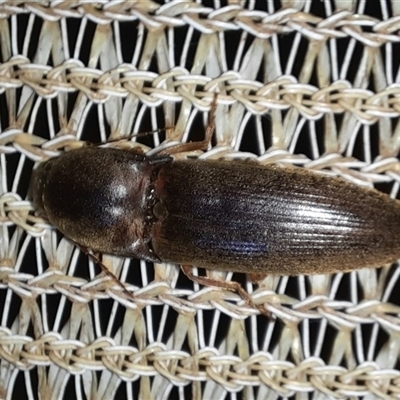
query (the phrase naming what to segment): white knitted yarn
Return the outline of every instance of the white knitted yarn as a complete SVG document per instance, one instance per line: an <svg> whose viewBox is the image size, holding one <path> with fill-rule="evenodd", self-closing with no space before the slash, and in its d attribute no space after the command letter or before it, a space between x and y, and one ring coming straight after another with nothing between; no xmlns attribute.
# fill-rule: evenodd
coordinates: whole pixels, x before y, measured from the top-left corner
<svg viewBox="0 0 400 400"><path fill-rule="evenodd" d="M175 265L149 265L144 262L104 256L104 262L135 296L135 302L52 227L36 215L26 195L33 164L83 145L84 141L103 142L156 128L172 128L138 140L146 152L184 140L202 140L214 92L219 92L214 147L200 157L257 158L260 163L294 164L348 179L357 185L374 186L396 198L399 187L400 107L400 1L310 1L300 0L262 1L217 0L211 1L50 1L0 1L0 318L0 399L111 399L157 399L180 398L206 399L345 398L400 398L400 285L397 265L331 276L268 277L257 287L240 275L206 272L214 278L240 280L256 302L264 305L277 318L272 322L248 306L235 294L189 282ZM108 145L137 146L136 142L114 142Z"/></svg>

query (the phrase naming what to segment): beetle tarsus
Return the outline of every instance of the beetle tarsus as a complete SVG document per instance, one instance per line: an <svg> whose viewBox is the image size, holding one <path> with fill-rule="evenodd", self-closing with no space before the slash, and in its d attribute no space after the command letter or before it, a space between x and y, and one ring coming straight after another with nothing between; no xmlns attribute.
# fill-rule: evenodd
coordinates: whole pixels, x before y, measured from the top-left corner
<svg viewBox="0 0 400 400"><path fill-rule="evenodd" d="M272 319L271 313L261 305L255 304L248 292L241 286L239 282L233 281L225 281L211 278L207 277L194 275L192 271L192 267L187 265L181 265L181 268L184 274L192 281L204 286L215 287L225 289L232 292L236 292L251 308L256 309L262 314L268 318Z"/></svg>
<svg viewBox="0 0 400 400"><path fill-rule="evenodd" d="M262 273L248 273L247 276L251 283L255 284L259 284L261 281L267 277L267 275Z"/></svg>
<svg viewBox="0 0 400 400"><path fill-rule="evenodd" d="M132 299L135 300L134 296L118 278L117 276L112 273L102 261L100 257L89 249L74 242L77 247L96 264L101 268L104 274L110 278L119 285L125 294Z"/></svg>
<svg viewBox="0 0 400 400"><path fill-rule="evenodd" d="M211 107L210 114L209 122L206 131L204 140L200 141L179 144L175 145L163 150L158 153L160 155L171 155L185 152L189 152L199 150L206 150L211 142L215 129L215 113L217 105L217 101L218 93L215 93Z"/></svg>

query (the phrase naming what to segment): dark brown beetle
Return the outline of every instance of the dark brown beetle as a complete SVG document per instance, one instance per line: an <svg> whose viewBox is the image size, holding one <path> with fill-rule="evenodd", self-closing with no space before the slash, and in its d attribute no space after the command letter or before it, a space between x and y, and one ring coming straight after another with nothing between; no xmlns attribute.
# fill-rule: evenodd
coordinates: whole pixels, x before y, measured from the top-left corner
<svg viewBox="0 0 400 400"><path fill-rule="evenodd" d="M148 157L136 152L109 148L88 147L69 152L41 164L34 173L31 191L34 203L61 232L81 245L98 252L129 257L245 273L292 275L348 271L364 267L377 267L396 260L400 255L400 203L379 192L355 186L340 179L331 178L296 168L282 168L243 162L188 160L174 161L171 157L161 155Z"/></svg>

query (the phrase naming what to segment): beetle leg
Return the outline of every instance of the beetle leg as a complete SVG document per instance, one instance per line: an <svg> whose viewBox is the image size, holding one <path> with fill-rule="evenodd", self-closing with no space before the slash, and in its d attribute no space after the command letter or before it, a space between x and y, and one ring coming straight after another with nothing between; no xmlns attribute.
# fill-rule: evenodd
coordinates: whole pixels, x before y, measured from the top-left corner
<svg viewBox="0 0 400 400"><path fill-rule="evenodd" d="M204 140L200 141L178 144L169 148L160 151L158 154L163 155L171 155L184 152L189 152L199 150L207 150L210 143L215 130L215 112L216 110L218 93L214 93L213 101L211 107L209 121L206 131Z"/></svg>
<svg viewBox="0 0 400 400"><path fill-rule="evenodd" d="M181 265L181 268L184 274L192 281L204 286L209 286L216 287L235 292L251 307L260 311L260 313L271 319L271 314L261 305L255 304L251 297L245 289L238 282L232 281L224 281L207 277L194 275L192 271L192 267L187 265Z"/></svg>
<svg viewBox="0 0 400 400"><path fill-rule="evenodd" d="M125 294L130 298L134 300L136 300L134 296L118 278L117 276L112 273L102 261L98 255L94 253L89 249L74 242L75 245L96 264L101 268L104 274L110 278L119 285Z"/></svg>
<svg viewBox="0 0 400 400"><path fill-rule="evenodd" d="M249 279L253 284L257 284L261 282L267 275L260 273L248 273L247 275Z"/></svg>

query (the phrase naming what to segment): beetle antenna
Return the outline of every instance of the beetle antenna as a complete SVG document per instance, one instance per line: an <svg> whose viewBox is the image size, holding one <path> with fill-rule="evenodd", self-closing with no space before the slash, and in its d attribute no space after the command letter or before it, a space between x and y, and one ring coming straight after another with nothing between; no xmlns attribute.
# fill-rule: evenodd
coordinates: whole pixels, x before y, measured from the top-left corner
<svg viewBox="0 0 400 400"><path fill-rule="evenodd" d="M98 143L87 142L87 146L95 147L110 143L115 143L125 141L127 141L133 138L142 137L143 137L156 133L168 130L169 129L173 129L170 127L163 127L165 128L160 128L148 131L142 132L140 132L126 136L119 138L108 140L105 142L96 142Z"/></svg>

